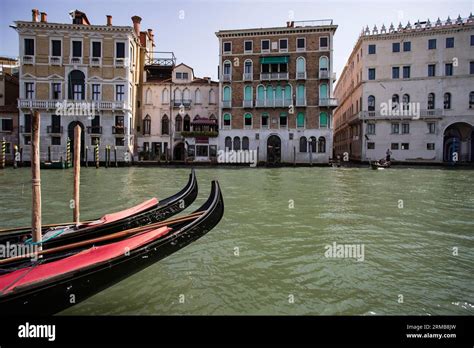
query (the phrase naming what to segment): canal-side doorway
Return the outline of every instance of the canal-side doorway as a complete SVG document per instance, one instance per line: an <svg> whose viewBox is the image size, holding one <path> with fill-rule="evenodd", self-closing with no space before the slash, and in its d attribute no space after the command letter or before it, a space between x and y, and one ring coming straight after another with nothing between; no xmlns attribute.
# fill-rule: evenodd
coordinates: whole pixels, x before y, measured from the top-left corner
<svg viewBox="0 0 474 348"><path fill-rule="evenodd" d="M70 143L71 159L72 161L74 158L74 130L76 125L79 125L81 128L81 161L84 161L85 155L85 135L84 126L81 122L77 121L74 121L69 123L68 128L68 138L70 139Z"/></svg>
<svg viewBox="0 0 474 348"><path fill-rule="evenodd" d="M444 133L443 152L443 160L446 162L472 162L474 159L472 137L474 130L472 126L463 122L458 122L447 127Z"/></svg>
<svg viewBox="0 0 474 348"><path fill-rule="evenodd" d="M175 161L184 161L185 153L185 146L183 142L181 142L174 146L173 157Z"/></svg>
<svg viewBox="0 0 474 348"><path fill-rule="evenodd" d="M281 162L281 140L279 136L275 135L271 135L267 140L267 164L270 165L279 165Z"/></svg>

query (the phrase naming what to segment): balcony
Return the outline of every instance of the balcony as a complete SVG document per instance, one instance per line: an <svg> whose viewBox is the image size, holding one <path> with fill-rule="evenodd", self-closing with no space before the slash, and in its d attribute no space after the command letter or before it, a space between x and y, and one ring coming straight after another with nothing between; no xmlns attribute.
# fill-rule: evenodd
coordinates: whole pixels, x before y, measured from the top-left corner
<svg viewBox="0 0 474 348"><path fill-rule="evenodd" d="M62 57L56 56L49 56L49 64L52 65L60 66L61 64Z"/></svg>
<svg viewBox="0 0 474 348"><path fill-rule="evenodd" d="M122 126L113 126L112 129L112 134L121 135L127 134L126 133L127 128Z"/></svg>
<svg viewBox="0 0 474 348"><path fill-rule="evenodd" d="M329 71L325 70L319 70L319 79L329 79Z"/></svg>
<svg viewBox="0 0 474 348"><path fill-rule="evenodd" d="M424 109L420 110L420 117L428 117L426 118L433 117L439 117L444 116L444 110L442 109Z"/></svg>
<svg viewBox="0 0 474 348"><path fill-rule="evenodd" d="M178 108L182 106L186 107L184 108L189 108L191 106L192 100L190 99L177 99L173 100L173 106L174 108Z"/></svg>
<svg viewBox="0 0 474 348"><path fill-rule="evenodd" d="M299 80L306 80L307 77L306 72L297 72L296 75L296 79Z"/></svg>
<svg viewBox="0 0 474 348"><path fill-rule="evenodd" d="M297 98L296 101L296 106L299 107L303 107L307 105L306 100L305 98Z"/></svg>
<svg viewBox="0 0 474 348"><path fill-rule="evenodd" d="M225 72L222 76L223 83L224 82L228 82L232 81L232 75L230 74L225 74Z"/></svg>
<svg viewBox="0 0 474 348"><path fill-rule="evenodd" d="M61 126L47 126L47 133L50 134L62 134L63 132L63 127Z"/></svg>
<svg viewBox="0 0 474 348"><path fill-rule="evenodd" d="M102 134L102 126L88 126L87 128L87 132L90 134Z"/></svg>
<svg viewBox="0 0 474 348"><path fill-rule="evenodd" d="M126 102L122 101L103 101L81 100L66 100L66 109L72 108L75 110L79 110L83 107L84 103L94 103L94 109L103 110L110 110L114 111L125 110L129 110L130 106ZM32 110L30 109L51 110L55 110L58 108L58 104L62 104L64 107L64 100L42 100L22 99L18 99L18 108ZM90 105L89 108L90 111Z"/></svg>
<svg viewBox="0 0 474 348"><path fill-rule="evenodd" d="M31 134L31 125L30 127L26 127L22 125L23 126L18 127L20 128L20 133L23 134Z"/></svg>
<svg viewBox="0 0 474 348"><path fill-rule="evenodd" d="M82 62L83 58L81 57L71 57L70 60L70 64L74 65L81 64L82 64Z"/></svg>
<svg viewBox="0 0 474 348"><path fill-rule="evenodd" d="M22 56L22 64L25 65L30 65L35 64L35 56L29 55L26 55Z"/></svg>
<svg viewBox="0 0 474 348"><path fill-rule="evenodd" d="M126 59L124 58L115 58L114 61L114 66L117 67L123 67L121 68L125 67L126 63Z"/></svg>
<svg viewBox="0 0 474 348"><path fill-rule="evenodd" d="M243 107L246 108L252 108L253 106L253 101L251 100L243 100Z"/></svg>
<svg viewBox="0 0 474 348"><path fill-rule="evenodd" d="M320 98L319 101L319 106L324 107L337 107L338 103L337 99L335 98Z"/></svg>
<svg viewBox="0 0 474 348"><path fill-rule="evenodd" d="M266 107L266 102L265 100L261 100L257 99L255 105L257 108L262 107Z"/></svg>
<svg viewBox="0 0 474 348"><path fill-rule="evenodd" d="M252 81L253 79L253 73L244 73L243 76L243 80L246 81Z"/></svg>
<svg viewBox="0 0 474 348"><path fill-rule="evenodd" d="M99 57L91 57L90 60L90 64L91 66L100 67L102 63L102 59Z"/></svg>
<svg viewBox="0 0 474 348"><path fill-rule="evenodd" d="M231 101L223 101L221 102L222 108L231 108L231 103L232 105Z"/></svg>
<svg viewBox="0 0 474 348"><path fill-rule="evenodd" d="M260 80L264 81L269 80L267 81L280 80L288 80L289 76L288 72L276 72L274 73L261 73L260 76Z"/></svg>
<svg viewBox="0 0 474 348"><path fill-rule="evenodd" d="M379 111L362 111L358 113L359 119L378 119L389 120L391 119L396 120L407 119L430 118L441 118L444 114L444 109L432 109L424 110L420 110L420 114L418 116L411 113L407 110L399 111L393 111L393 113L386 114L382 115Z"/></svg>

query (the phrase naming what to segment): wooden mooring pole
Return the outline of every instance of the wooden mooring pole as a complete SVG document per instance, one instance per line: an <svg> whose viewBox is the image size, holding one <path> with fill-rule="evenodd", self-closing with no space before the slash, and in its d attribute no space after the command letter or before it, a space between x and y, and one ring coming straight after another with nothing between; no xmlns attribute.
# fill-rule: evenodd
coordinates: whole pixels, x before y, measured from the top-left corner
<svg viewBox="0 0 474 348"><path fill-rule="evenodd" d="M78 226L80 219L80 170L81 148L81 127L76 124L74 132L74 192L74 203L73 216L73 220Z"/></svg>
<svg viewBox="0 0 474 348"><path fill-rule="evenodd" d="M32 190L32 239L34 243L39 243L42 239L41 204L41 190L40 167L40 114L38 111L34 111L33 115L32 130L31 153ZM40 245L37 250L41 250Z"/></svg>
<svg viewBox="0 0 474 348"><path fill-rule="evenodd" d="M6 164L6 142L4 137L2 141L1 152L1 159L0 168L3 169L5 168Z"/></svg>

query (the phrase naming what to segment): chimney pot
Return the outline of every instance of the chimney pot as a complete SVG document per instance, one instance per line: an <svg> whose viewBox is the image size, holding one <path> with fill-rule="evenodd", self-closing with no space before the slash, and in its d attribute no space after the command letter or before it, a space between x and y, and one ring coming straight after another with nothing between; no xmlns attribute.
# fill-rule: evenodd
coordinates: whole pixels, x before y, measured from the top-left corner
<svg viewBox="0 0 474 348"><path fill-rule="evenodd" d="M107 26L112 26L112 15L108 15L106 16L107 18Z"/></svg>
<svg viewBox="0 0 474 348"><path fill-rule="evenodd" d="M140 25L142 18L136 15L132 17L131 18L133 23L134 29L135 32L138 37L140 36Z"/></svg>
<svg viewBox="0 0 474 348"><path fill-rule="evenodd" d="M43 12L41 12L41 22L46 23L47 23L47 13Z"/></svg>
<svg viewBox="0 0 474 348"><path fill-rule="evenodd" d="M32 9L32 21L34 22L38 22L39 10L37 9Z"/></svg>

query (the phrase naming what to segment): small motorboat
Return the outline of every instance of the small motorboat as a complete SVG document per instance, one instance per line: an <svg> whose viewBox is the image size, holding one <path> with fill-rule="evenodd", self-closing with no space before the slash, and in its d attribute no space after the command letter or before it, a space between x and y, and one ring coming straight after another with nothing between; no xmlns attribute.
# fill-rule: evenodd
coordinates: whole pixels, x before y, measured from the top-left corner
<svg viewBox="0 0 474 348"><path fill-rule="evenodd" d="M381 169L383 169L390 168L391 164L391 162L390 161L380 160L379 161L371 162L370 164L372 169L376 170Z"/></svg>
<svg viewBox="0 0 474 348"><path fill-rule="evenodd" d="M43 236L41 244L42 248L46 249L91 238L94 238L108 234L161 221L179 213L193 203L198 193L198 187L194 169L189 176L188 184L181 191L174 195L163 200L159 201L155 198L144 202L134 207L118 212L105 215L101 218L95 220L82 223L77 226L73 223L52 225L43 225ZM3 230L0 230L0 244L4 244L8 242L9 244L30 243L31 233L31 228L21 227Z"/></svg>
<svg viewBox="0 0 474 348"><path fill-rule="evenodd" d="M224 204L219 184L214 180L209 198L201 207L192 214L169 221L129 230L102 237L95 241L85 241L48 250L41 251L42 257L33 262L30 258L27 264L13 269L0 277L0 312L4 315L52 315L72 306L132 275L183 248L204 235L218 224L224 214Z"/></svg>

